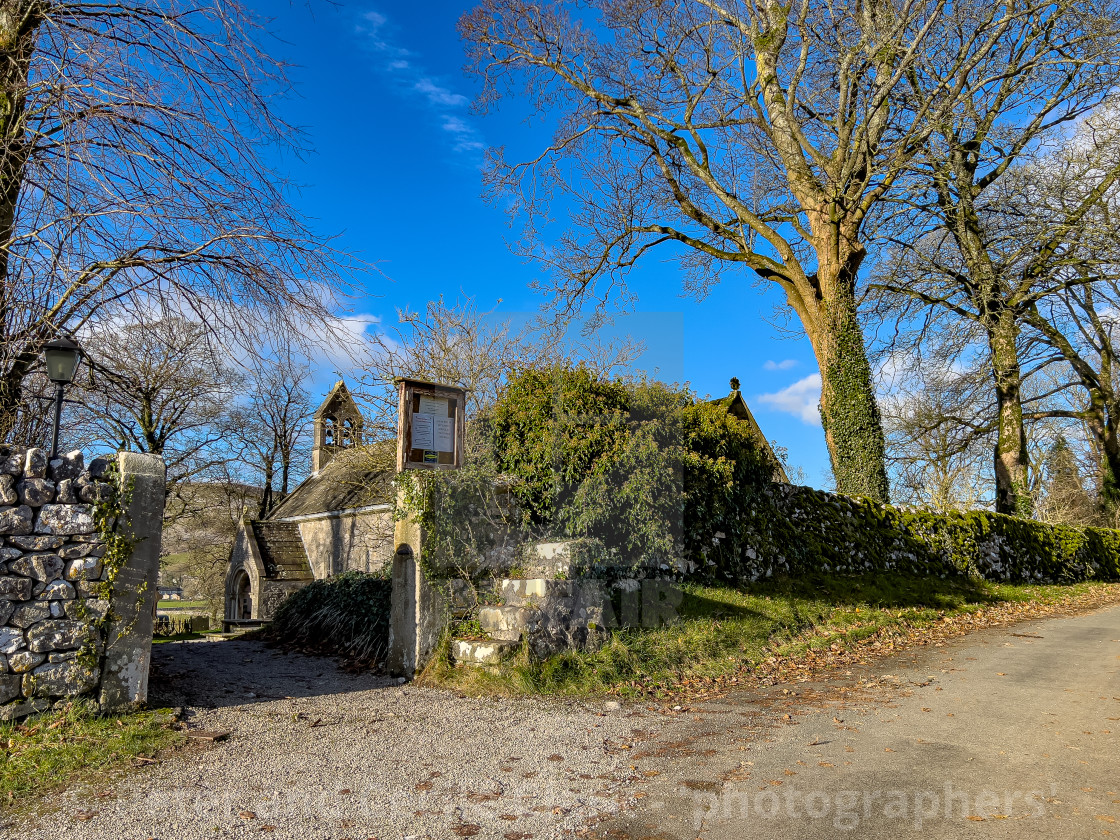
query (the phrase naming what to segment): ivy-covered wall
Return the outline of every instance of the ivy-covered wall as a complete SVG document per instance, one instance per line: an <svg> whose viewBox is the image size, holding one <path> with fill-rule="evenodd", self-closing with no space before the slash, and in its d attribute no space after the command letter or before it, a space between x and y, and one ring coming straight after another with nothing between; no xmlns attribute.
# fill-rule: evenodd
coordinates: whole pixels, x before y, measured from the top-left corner
<svg viewBox="0 0 1120 840"><path fill-rule="evenodd" d="M750 512L702 553L700 567L706 577L740 580L817 571L858 574L887 571L940 576L967 574L993 581L1049 583L1120 579L1120 531L1052 525L984 511L955 512L947 514L883 505L863 498L843 496L801 487L776 484L761 488L745 488Z"/></svg>

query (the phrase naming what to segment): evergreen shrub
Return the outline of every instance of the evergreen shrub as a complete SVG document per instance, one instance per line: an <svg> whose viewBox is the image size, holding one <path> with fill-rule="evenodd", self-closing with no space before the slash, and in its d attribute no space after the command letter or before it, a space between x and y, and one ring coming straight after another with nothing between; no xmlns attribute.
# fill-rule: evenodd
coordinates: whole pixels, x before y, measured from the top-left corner
<svg viewBox="0 0 1120 840"><path fill-rule="evenodd" d="M391 582L386 576L348 571L337 576L313 582L293 593L281 604L266 632L269 639L284 647L337 656L356 662L373 666L382 663L387 650L391 609Z"/></svg>

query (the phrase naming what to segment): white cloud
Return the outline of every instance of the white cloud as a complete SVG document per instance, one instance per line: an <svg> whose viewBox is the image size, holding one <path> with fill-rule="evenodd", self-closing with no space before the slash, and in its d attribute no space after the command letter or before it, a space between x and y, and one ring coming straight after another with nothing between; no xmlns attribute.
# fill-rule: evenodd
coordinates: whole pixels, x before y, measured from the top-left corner
<svg viewBox="0 0 1120 840"><path fill-rule="evenodd" d="M383 70L395 80L397 91L409 91L421 94L419 99L413 98L418 104L432 112L441 129L448 134L454 151L476 158L486 145L475 128L458 114L463 113L469 104L468 97L455 91L427 73L413 52L398 45L392 35L393 26L386 16L378 12L367 12L357 30L373 51L388 60L382 65Z"/></svg>
<svg viewBox="0 0 1120 840"><path fill-rule="evenodd" d="M819 372L806 377L775 393L760 395L757 399L759 403L767 405L776 410L798 416L805 424L820 426L821 422L818 405L820 400L822 381Z"/></svg>
<svg viewBox="0 0 1120 840"><path fill-rule="evenodd" d="M425 95L430 103L437 105L455 107L462 107L468 104L468 98L435 83L427 77L422 77L413 84L415 90ZM403 62L394 62L394 64L408 64ZM407 69L407 67L397 67L396 69Z"/></svg>
<svg viewBox="0 0 1120 840"><path fill-rule="evenodd" d="M778 362L771 360L769 360L764 363L763 368L768 371L779 371L788 370L798 365L798 361L793 359L786 359Z"/></svg>

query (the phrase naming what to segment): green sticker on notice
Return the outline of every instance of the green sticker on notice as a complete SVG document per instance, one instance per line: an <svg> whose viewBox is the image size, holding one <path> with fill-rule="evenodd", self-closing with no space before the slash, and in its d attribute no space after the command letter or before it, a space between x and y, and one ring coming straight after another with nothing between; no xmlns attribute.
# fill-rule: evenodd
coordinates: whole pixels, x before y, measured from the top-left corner
<svg viewBox="0 0 1120 840"><path fill-rule="evenodd" d="M434 450L424 450L423 462L427 464L438 464L438 452Z"/></svg>

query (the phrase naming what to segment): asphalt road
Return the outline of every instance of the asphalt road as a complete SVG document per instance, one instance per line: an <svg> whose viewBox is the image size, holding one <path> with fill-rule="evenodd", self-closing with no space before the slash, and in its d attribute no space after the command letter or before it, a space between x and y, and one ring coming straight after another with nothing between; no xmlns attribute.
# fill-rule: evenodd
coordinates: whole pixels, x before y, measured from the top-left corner
<svg viewBox="0 0 1120 840"><path fill-rule="evenodd" d="M705 838L735 840L823 837L1017 837L1078 838L1120 836L1120 607L1083 615L1044 620L985 631L876 665L875 673L854 673L825 684L779 687L764 697L745 696L678 711L684 730L677 726L672 744L658 737L633 752L633 762L646 780L633 808L596 824L592 836L606 838Z"/></svg>

